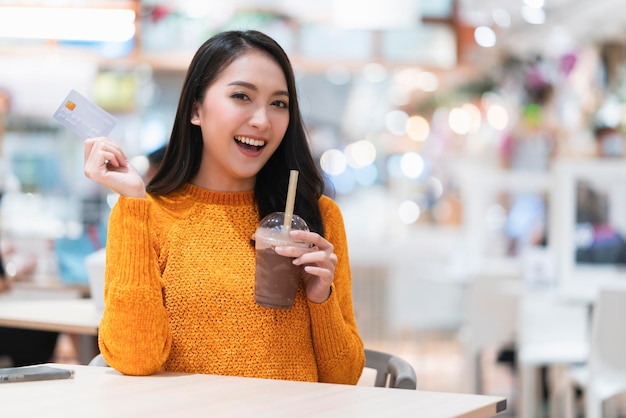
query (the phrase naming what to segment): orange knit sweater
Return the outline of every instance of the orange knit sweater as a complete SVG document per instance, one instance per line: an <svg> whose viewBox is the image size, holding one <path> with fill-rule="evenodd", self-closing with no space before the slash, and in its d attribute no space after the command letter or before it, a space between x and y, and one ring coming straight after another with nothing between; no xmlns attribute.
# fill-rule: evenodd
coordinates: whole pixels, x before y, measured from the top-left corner
<svg viewBox="0 0 626 418"><path fill-rule="evenodd" d="M352 305L350 269L343 220L339 208L330 198L322 197L320 201L326 239L334 245L338 259L331 296L325 303L317 304L308 301L301 284L293 307L287 311L257 306L254 300L255 252L250 240L260 219L251 192L231 193L213 192L188 184L168 196L143 199L121 197L111 212L107 245L105 289L105 309L99 332L99 347L107 363L126 375L148 375L160 370L352 384L358 382L364 363L363 345L358 333Z"/></svg>

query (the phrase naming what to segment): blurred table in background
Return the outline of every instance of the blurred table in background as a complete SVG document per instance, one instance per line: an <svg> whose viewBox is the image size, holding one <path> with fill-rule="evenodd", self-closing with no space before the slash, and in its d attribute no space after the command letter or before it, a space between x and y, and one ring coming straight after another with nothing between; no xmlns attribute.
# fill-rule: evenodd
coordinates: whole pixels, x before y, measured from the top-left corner
<svg viewBox="0 0 626 418"><path fill-rule="evenodd" d="M75 342L78 358L81 364L86 364L98 353L97 338L98 329L102 313L91 299L71 297L47 299L14 299L3 296L0 300L0 326L45 331L53 331L72 335Z"/></svg>

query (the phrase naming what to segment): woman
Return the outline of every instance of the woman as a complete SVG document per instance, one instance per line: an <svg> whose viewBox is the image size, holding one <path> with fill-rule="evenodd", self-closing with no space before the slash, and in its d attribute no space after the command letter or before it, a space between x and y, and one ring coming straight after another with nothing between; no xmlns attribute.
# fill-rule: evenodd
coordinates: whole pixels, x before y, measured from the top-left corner
<svg viewBox="0 0 626 418"><path fill-rule="evenodd" d="M161 166L146 188L118 145L105 138L92 138L85 141L85 175L121 195L110 216L105 287L105 310L99 333L100 350L108 364L125 374L146 375L160 370L353 384L358 381L364 364L363 345L356 326L351 297L351 279L343 219L335 202L322 195L324 181L314 166L299 110L293 71L285 53L275 41L258 31L232 31L218 34L203 44L194 56L185 79L170 139ZM295 247L278 247L277 253L294 258L294 264L304 266L304 273L293 308L284 310L262 307L254 303L255 250L249 241L262 217L285 208L290 168L300 171L294 212L306 220L312 232L292 231L292 237L312 243L314 249L303 254Z"/></svg>

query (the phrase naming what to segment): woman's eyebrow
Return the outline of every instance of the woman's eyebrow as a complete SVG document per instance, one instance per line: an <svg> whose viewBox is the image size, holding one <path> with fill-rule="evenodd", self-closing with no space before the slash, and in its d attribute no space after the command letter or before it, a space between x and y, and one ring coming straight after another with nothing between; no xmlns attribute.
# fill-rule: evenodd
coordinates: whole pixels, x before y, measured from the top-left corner
<svg viewBox="0 0 626 418"><path fill-rule="evenodd" d="M254 84L244 81L233 81L227 84L230 86L241 86L249 89L255 91L259 90L258 89ZM278 95L290 97L288 91L284 90L278 90L273 93L274 96Z"/></svg>

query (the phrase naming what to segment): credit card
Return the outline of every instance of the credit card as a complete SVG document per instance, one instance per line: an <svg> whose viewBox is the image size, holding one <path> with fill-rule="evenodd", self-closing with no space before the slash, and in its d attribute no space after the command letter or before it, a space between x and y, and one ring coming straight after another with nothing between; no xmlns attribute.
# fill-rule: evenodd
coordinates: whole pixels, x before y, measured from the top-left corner
<svg viewBox="0 0 626 418"><path fill-rule="evenodd" d="M108 136L115 126L117 122L117 118L108 113L90 100L75 90L72 89L53 115L54 119L58 121L68 129L83 139L95 137Z"/></svg>

